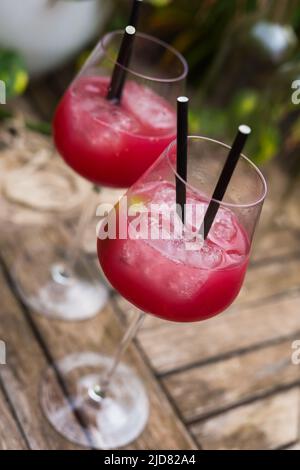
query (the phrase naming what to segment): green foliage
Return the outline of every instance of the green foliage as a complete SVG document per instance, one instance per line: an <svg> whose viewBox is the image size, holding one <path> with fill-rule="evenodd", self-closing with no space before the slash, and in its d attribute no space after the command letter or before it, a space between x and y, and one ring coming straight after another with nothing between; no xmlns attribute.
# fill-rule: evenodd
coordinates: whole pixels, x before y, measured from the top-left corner
<svg viewBox="0 0 300 470"><path fill-rule="evenodd" d="M283 136L287 136L288 145L300 146L300 117L295 116L297 110L291 102L291 82L300 76L295 73L296 67L292 67L291 71L284 71L284 77L277 76L272 89L267 76L264 88L254 87L251 83L250 88L242 89L237 86L232 98L228 99L227 105L211 104L205 95L206 85L209 81L210 73L218 63L224 47L228 42L229 34L236 22L256 13L264 2L260 0L144 0L139 29L162 39L171 44L185 56L189 64L189 94L193 95L192 104L193 108L190 114L190 132L205 135L231 142L237 127L241 122L248 124L254 129L248 144L247 152L255 162L262 163L283 151ZM28 76L22 60L15 52L0 50L0 79L6 83L8 98L24 92L28 81ZM126 25L131 6L131 0L114 0L115 6L106 30L122 29ZM291 12L291 24L300 36L300 7L296 6ZM48 134L49 126L43 123L28 123L29 128ZM78 64L80 67L86 58L86 52L79 57ZM299 64L299 55L294 57L296 64ZM278 2L278 10L282 9ZM276 10L277 2L273 2ZM235 87L237 81L233 81Z"/></svg>
<svg viewBox="0 0 300 470"><path fill-rule="evenodd" d="M192 102L193 109L190 114L190 129L192 133L198 133L231 142L235 134L237 126L243 122L253 127L253 133L248 143L247 152L256 163L263 163L284 150L283 136L288 135L288 141L300 146L300 120L295 119L295 106L291 104L290 91L291 82L298 77L292 70L283 83L280 77L271 90L270 76L265 76L265 83L262 87L239 88L233 89L233 96L226 105L211 104L206 95L206 86L209 81L210 73L217 65L225 44L229 45L230 33L237 23L243 24L241 20L257 14L264 3L260 0L149 0L144 3L140 29L159 37L170 43L186 57L189 65L189 94L194 95ZM123 28L129 13L130 1L116 0L116 10L113 15L113 26ZM290 21L299 37L300 31L300 8L295 1L295 7L290 6ZM281 2L274 2L274 17L282 11ZM288 122L288 131L282 132L282 122ZM241 66L237 62L236 69ZM295 57L297 64L300 60ZM293 119L288 118L293 114Z"/></svg>
<svg viewBox="0 0 300 470"><path fill-rule="evenodd" d="M2 106L1 108L0 106L0 123L6 119L8 119L12 117L13 116L11 112L6 108Z"/></svg>
<svg viewBox="0 0 300 470"><path fill-rule="evenodd" d="M51 123L47 122L40 122L26 121L26 126L28 129L41 134L48 136L52 135L52 127Z"/></svg>
<svg viewBox="0 0 300 470"><path fill-rule="evenodd" d="M190 70L190 82L197 86L201 83L204 76L204 72L213 61L218 52L228 28L236 17L252 11L256 8L257 1L217 0L173 0L164 8L152 9L149 15L143 26L152 33L172 43L180 52L184 54L189 64Z"/></svg>
<svg viewBox="0 0 300 470"><path fill-rule="evenodd" d="M164 7L172 3L173 0L149 0L149 4L150 3L154 6L159 8L160 7Z"/></svg>
<svg viewBox="0 0 300 470"><path fill-rule="evenodd" d="M293 123L290 136L292 142L296 142L299 143L300 141L300 117Z"/></svg>
<svg viewBox="0 0 300 470"><path fill-rule="evenodd" d="M253 156L252 158L256 163L261 164L266 162L273 158L279 151L282 140L280 133L278 128L267 123L264 127L260 126L260 128L256 129L256 137L252 145L250 144L248 148L250 153L249 154L250 157Z"/></svg>
<svg viewBox="0 0 300 470"><path fill-rule="evenodd" d="M265 111L269 103L261 100L260 94L254 90L244 90L236 94L233 100L227 108L223 108L209 107L204 104L200 105L199 109L191 111L190 120L190 128L191 132L226 140L230 144L235 134L237 127L242 123L248 124L252 127L253 131L252 135L247 144L246 152L252 160L259 164L264 163L274 157L280 149L282 140L275 112L273 121L264 120Z"/></svg>
<svg viewBox="0 0 300 470"><path fill-rule="evenodd" d="M0 80L4 81L6 88L7 97L10 98L22 94L25 90L27 86L28 82L28 75L22 59L19 54L13 51L5 50L0 50Z"/></svg>

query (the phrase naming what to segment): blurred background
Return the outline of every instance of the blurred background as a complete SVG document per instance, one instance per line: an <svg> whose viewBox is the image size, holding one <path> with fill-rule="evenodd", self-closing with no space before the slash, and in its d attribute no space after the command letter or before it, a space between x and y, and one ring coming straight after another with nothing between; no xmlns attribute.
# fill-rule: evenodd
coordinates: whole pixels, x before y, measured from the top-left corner
<svg viewBox="0 0 300 470"><path fill-rule="evenodd" d="M252 125L254 131L248 154L260 165L277 157L284 169L289 171L294 175L300 171L300 120L299 109L291 103L292 82L300 77L300 48L299 44L300 24L300 6L297 0L175 0L145 0L140 29L173 44L187 59L190 67L189 86L193 101L191 116L191 131L231 141L236 125L242 121ZM20 8L18 0L0 0L0 78L7 83L8 99L24 93L47 75L62 75L62 68L69 68L69 80L87 56L98 39L107 30L123 28L126 23L131 2L127 0L27 0L26 9ZM2 107L0 111L2 116L5 112ZM46 122L42 129L47 130Z"/></svg>

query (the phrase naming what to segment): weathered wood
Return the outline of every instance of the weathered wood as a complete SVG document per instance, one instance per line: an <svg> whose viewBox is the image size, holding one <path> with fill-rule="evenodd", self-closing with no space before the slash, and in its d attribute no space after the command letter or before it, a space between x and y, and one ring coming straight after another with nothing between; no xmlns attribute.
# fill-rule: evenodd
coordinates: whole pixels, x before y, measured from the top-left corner
<svg viewBox="0 0 300 470"><path fill-rule="evenodd" d="M299 312L300 303L299 288L299 232L290 230L288 226L299 227L291 223L291 217L284 219L285 228L281 228L283 219L277 209L287 184L287 177L276 168L270 168L270 195L266 202L245 286L234 306L221 316L204 323L176 325L148 316L136 343L143 349L144 357L134 344L123 359L138 371L149 393L151 404L151 416L146 431L129 449L187 449L196 447L195 442L177 415L150 367L145 364L146 359L159 374L169 373L163 379L164 385L176 407L187 422L198 420L209 414L222 413L215 417L193 424L190 428L200 445L206 448L275 448L288 446L299 439L297 433L299 397L298 388L270 396L281 387L289 387L298 381L298 368L289 364L289 340L300 335ZM124 331L116 317L116 313L127 320L134 308L116 295L117 302L110 303L97 318L81 323L64 323L48 320L21 308L6 285L6 281L0 273L0 295L4 303L0 315L0 337L7 341L9 364L0 370L0 377L6 394L9 398L31 449L74 449L79 448L59 436L46 421L39 406L38 393L41 375L52 359L58 359L70 353L91 350L112 354ZM57 91L64 86L60 82L56 88L53 77L49 87L42 84L30 88L29 92L35 103L35 110L45 119L51 119L57 97ZM9 429L9 441L0 441L4 448L22 447L27 445L19 438L20 432L0 392L0 413L5 418L0 424L0 437L3 430ZM42 249L48 242L56 243L56 250L60 249L61 242L55 230L53 235L48 229L40 237L33 228L32 244L41 246L41 268L52 260L45 257ZM13 237L5 247L5 263L10 269L13 265L14 255L24 248L22 237ZM241 404L265 395L269 396L247 405ZM32 282L31 269L28 269L28 282ZM217 361L212 364L200 365L208 361ZM23 108L27 114L26 101Z"/></svg>
<svg viewBox="0 0 300 470"><path fill-rule="evenodd" d="M259 237L259 233L255 238L254 245L252 250L251 259L251 263L261 262L265 262L273 258L278 258L291 257L296 254L300 254L300 237L296 232L286 228L280 229L273 227L269 227L267 231L264 231Z"/></svg>
<svg viewBox="0 0 300 470"><path fill-rule="evenodd" d="M192 426L191 428L194 434L205 450L216 449L258 450L262 449L267 450L282 447L289 444L297 439L298 427L299 395L299 388L295 388L289 391L274 395L263 400L234 409L204 422Z"/></svg>
<svg viewBox="0 0 300 470"><path fill-rule="evenodd" d="M292 364L291 357L293 351L291 347L292 340L237 356L200 367L196 367L182 372L169 375L163 379L164 384L179 410L185 421L189 422L247 401L265 394L270 394L275 390L300 383L300 368Z"/></svg>
<svg viewBox="0 0 300 470"><path fill-rule="evenodd" d="M6 400L1 390L0 391L0 450L26 450L27 446L14 418L11 412L9 405ZM5 366L0 366L0 368L3 367Z"/></svg>
<svg viewBox="0 0 300 470"><path fill-rule="evenodd" d="M300 257L293 257L284 262L280 259L271 259L266 263L255 265L249 268L246 277L244 284L239 295L232 306L228 311L228 313L241 307L254 306L271 301L273 296L274 298L299 292ZM168 326L172 331L177 328L170 322L165 322L149 315L144 324L144 330L152 328L156 330L162 327L165 333ZM126 314L137 310L125 300L118 296L118 303L121 310ZM181 338L184 339L184 332Z"/></svg>
<svg viewBox="0 0 300 470"><path fill-rule="evenodd" d="M261 302L272 297L276 297L281 295L299 291L300 286L299 282L300 278L300 257L292 257L294 258L284 262L281 260L272 260L267 264L261 265L248 270L243 287L234 305L242 305Z"/></svg>
<svg viewBox="0 0 300 470"><path fill-rule="evenodd" d="M60 359L70 353L92 351L96 352L100 351L106 354L114 352L124 330L117 319L112 307L108 305L98 316L91 320L84 322L67 323L58 321L51 321L36 314L29 314L34 326L43 340L47 351L54 360ZM124 359L136 369L144 382L151 402L151 412L149 424L143 435L129 448L150 449L187 449L196 447L193 440L173 410L159 384L133 345L129 350ZM34 245L26 247L29 253L40 248L44 263L40 266L34 266L35 270L43 269L50 261L47 257L44 249L55 237L55 229L46 228L39 231L35 229L34 236L26 240ZM7 242L5 253L6 264L12 267L17 244L20 243L19 252L21 243L17 236ZM28 275L29 282L35 282L28 269L24 265L24 270ZM61 246L62 242L56 235L55 245ZM21 238L25 244L25 238L22 233ZM34 374L39 367L34 366Z"/></svg>
<svg viewBox="0 0 300 470"><path fill-rule="evenodd" d="M285 198L277 208L276 215L276 220L278 225L287 227L295 229L299 232L300 228L299 211L300 189L300 177L299 174L297 178L290 184Z"/></svg>
<svg viewBox="0 0 300 470"><path fill-rule="evenodd" d="M299 442L295 444L286 448L286 450L298 450L299 452L300 448L300 442Z"/></svg>
<svg viewBox="0 0 300 470"><path fill-rule="evenodd" d="M0 271L0 295L1 299L0 322L0 338L7 344L7 365L0 367L0 378L7 394L10 398L11 402L31 449L48 449L52 450L64 449L69 450L77 448L63 439L51 428L43 414L39 402L39 387L42 375L48 366L45 356L38 343L26 319L22 310L16 301L6 283L1 269Z"/></svg>
<svg viewBox="0 0 300 470"><path fill-rule="evenodd" d="M121 328L111 307L107 306L95 319L79 324L73 324L67 325L60 322L49 322L45 319L36 317L35 321L45 340L52 355L56 358L61 358L70 353L90 351L101 352L105 354L113 354L117 345L121 339ZM150 421L143 435L134 443L129 446L130 449L186 449L193 448L193 442L184 427L176 416L160 387L134 347L133 345L124 358L124 362L128 363L135 368L143 381L150 398L151 408Z"/></svg>
<svg viewBox="0 0 300 470"><path fill-rule="evenodd" d="M142 329L139 335L139 340L154 369L161 374L192 365L244 350L300 334L299 314L300 308L300 295L289 298L281 299L268 304L244 309L236 307L219 316L208 321L192 324L168 324L162 321L157 327Z"/></svg>
<svg viewBox="0 0 300 470"><path fill-rule="evenodd" d="M268 187L268 191L267 196L265 200L261 218L259 224L261 231L273 224L274 220L278 214L278 208L284 200L285 193L290 183L289 178L287 174L283 172L279 165L273 164L269 164L263 171L265 177L267 182Z"/></svg>

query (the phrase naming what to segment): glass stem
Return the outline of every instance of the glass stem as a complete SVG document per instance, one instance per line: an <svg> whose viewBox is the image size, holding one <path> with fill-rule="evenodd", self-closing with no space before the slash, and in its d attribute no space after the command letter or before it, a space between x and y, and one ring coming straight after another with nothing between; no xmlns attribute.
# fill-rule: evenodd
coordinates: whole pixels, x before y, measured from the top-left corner
<svg viewBox="0 0 300 470"><path fill-rule="evenodd" d="M102 400L106 396L110 386L113 377L121 360L123 355L129 346L134 337L141 326L144 320L145 316L144 312L137 312L135 316L123 337L123 338L117 350L113 359L113 363L110 369L105 373L104 377L101 377L101 385L96 386L94 391Z"/></svg>
<svg viewBox="0 0 300 470"><path fill-rule="evenodd" d="M96 198L99 193L99 189L93 186L83 205L80 216L78 224L76 229L76 233L71 238L70 243L66 252L64 263L60 267L60 272L57 277L56 269L54 274L55 280L59 281L58 277L61 276L66 280L72 277L73 271L76 264L82 248L82 242L84 235L86 229L93 217L96 211Z"/></svg>

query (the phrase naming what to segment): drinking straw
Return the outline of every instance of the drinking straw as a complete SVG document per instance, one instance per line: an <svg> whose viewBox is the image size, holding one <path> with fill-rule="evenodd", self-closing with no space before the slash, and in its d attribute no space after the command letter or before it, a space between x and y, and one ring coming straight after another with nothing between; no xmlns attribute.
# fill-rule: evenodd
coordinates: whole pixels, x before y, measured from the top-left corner
<svg viewBox="0 0 300 470"><path fill-rule="evenodd" d="M203 223L201 229L205 240L207 237L217 214L220 204L225 194L241 154L248 138L251 133L251 128L246 125L241 125L238 129L237 135L230 151L222 171L210 202L204 217Z"/></svg>
<svg viewBox="0 0 300 470"><path fill-rule="evenodd" d="M136 31L134 26L128 25L125 30L117 60L114 68L109 89L107 96L107 99L119 103L121 100L127 72L130 63L133 45L135 37Z"/></svg>
<svg viewBox="0 0 300 470"><path fill-rule="evenodd" d="M143 0L134 0L133 3L131 12L130 17L129 23L128 24L137 28L140 11L140 7L142 3Z"/></svg>
<svg viewBox="0 0 300 470"><path fill-rule="evenodd" d="M180 214L183 225L185 221L186 188L187 170L188 135L188 116L189 98L182 96L177 99L177 171L176 182L176 199L177 209L180 210Z"/></svg>
<svg viewBox="0 0 300 470"><path fill-rule="evenodd" d="M125 30L124 36L121 45L119 53L113 72L109 89L107 96L107 99L119 103L121 100L126 78L127 70L130 63L135 35L139 17L140 9L141 4L143 0L133 0L132 8L128 25Z"/></svg>

